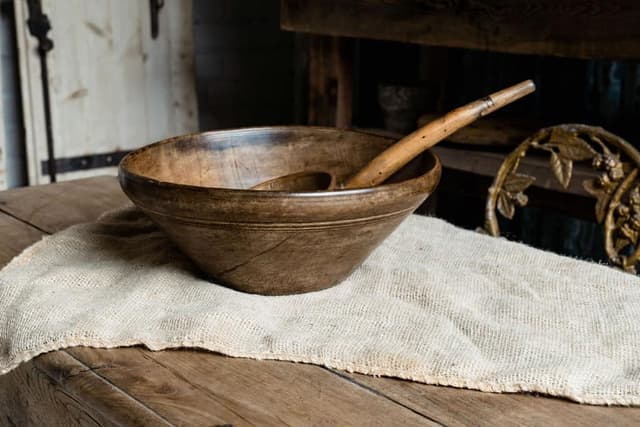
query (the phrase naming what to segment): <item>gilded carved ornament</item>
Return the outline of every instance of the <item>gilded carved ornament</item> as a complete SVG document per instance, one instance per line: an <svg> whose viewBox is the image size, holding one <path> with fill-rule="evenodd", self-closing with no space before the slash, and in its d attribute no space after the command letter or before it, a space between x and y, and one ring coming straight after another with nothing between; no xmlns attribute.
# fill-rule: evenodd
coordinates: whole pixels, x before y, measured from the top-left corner
<svg viewBox="0 0 640 427"><path fill-rule="evenodd" d="M489 190L485 213L485 231L494 236L498 236L500 232L496 215L496 209L504 218L513 219L516 207L527 206L528 199L524 192L535 181L535 177L516 173L520 163L530 149L548 153L551 172L564 189L568 188L572 175L574 162L590 162L593 168L599 172L599 177L583 181L583 188L596 199L595 210L596 221L604 226L606 252L611 263L630 272L636 273L636 266L640 260L640 249L637 244L640 237L640 183L637 178L640 165L640 153L625 140L601 128L578 124L565 124L542 129L524 141L504 160Z"/></svg>

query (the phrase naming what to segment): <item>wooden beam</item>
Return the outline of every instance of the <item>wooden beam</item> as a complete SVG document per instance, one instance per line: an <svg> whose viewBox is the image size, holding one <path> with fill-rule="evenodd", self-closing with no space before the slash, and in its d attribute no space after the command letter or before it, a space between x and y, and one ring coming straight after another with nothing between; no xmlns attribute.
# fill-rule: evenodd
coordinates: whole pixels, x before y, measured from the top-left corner
<svg viewBox="0 0 640 427"><path fill-rule="evenodd" d="M337 95L336 106L336 127L341 128L350 128L352 124L353 84L353 40L345 38L339 38L335 41L336 47L334 51L336 55Z"/></svg>
<svg viewBox="0 0 640 427"><path fill-rule="evenodd" d="M309 72L308 124L322 126L334 126L336 119L337 78L335 71L334 38L315 36L310 38Z"/></svg>
<svg viewBox="0 0 640 427"><path fill-rule="evenodd" d="M345 36L415 43L434 46L446 46L504 52L586 58L630 59L640 57L640 2L633 0L523 0L482 0L470 2L444 2L436 0L410 1L394 0L281 0L281 27L286 30L334 36Z"/></svg>
<svg viewBox="0 0 640 427"><path fill-rule="evenodd" d="M313 36L310 42L309 65L309 92L308 121L309 125L332 126L343 128L350 128L352 120L352 100L353 96L352 71L352 61L353 51L352 41L334 37Z"/></svg>
<svg viewBox="0 0 640 427"><path fill-rule="evenodd" d="M591 195L585 191L582 184L585 180L599 177L599 173L583 163L574 165L573 175L568 188L564 189L553 175L550 168L548 157L537 156L532 153L521 161L518 173L533 176L537 179L533 184L534 187L566 194L570 194L591 199ZM499 153L441 146L437 146L432 149L439 157L445 167L478 175L494 178L508 153Z"/></svg>

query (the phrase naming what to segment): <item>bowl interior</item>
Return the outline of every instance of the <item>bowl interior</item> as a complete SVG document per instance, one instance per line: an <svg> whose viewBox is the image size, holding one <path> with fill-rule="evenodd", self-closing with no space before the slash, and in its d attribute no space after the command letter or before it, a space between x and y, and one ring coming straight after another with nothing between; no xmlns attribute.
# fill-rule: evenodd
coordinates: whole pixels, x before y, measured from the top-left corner
<svg viewBox="0 0 640 427"><path fill-rule="evenodd" d="M340 182L361 168L378 154L395 141L385 137L338 129L305 127L277 127L273 128L256 128L210 132L172 138L143 148L132 153L123 160L122 168L128 172L147 178L162 182L203 187L246 189L279 176L302 172L321 171L333 173ZM409 164L389 179L387 183L400 181L416 177L430 170L436 162L432 155L423 155Z"/></svg>

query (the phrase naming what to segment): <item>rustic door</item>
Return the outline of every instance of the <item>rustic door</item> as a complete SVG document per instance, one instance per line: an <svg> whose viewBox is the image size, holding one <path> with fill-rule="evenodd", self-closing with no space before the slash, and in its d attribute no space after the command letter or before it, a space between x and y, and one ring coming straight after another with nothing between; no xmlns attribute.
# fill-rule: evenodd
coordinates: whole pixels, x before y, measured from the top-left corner
<svg viewBox="0 0 640 427"><path fill-rule="evenodd" d="M49 34L55 46L48 56L48 79L51 102L52 128L58 181L115 172L117 163L126 151L168 136L196 131L198 127L194 77L191 0L168 0L156 2L145 0L42 0L42 10L49 18L52 28ZM29 34L26 22L28 16L27 1L16 0L16 21L26 139L27 165L30 185L49 182L47 167L48 160L41 78L36 39ZM154 13L157 19L157 33L153 37L151 28ZM158 11L149 5L155 3L162 6Z"/></svg>

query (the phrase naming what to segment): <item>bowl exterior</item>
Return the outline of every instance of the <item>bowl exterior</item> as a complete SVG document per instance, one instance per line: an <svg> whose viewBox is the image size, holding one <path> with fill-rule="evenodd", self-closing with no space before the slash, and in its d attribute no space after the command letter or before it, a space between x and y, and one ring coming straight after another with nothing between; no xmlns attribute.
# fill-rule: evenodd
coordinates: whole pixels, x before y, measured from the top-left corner
<svg viewBox="0 0 640 427"><path fill-rule="evenodd" d="M178 248L214 281L244 292L272 295L280 295L315 291L335 285L346 277L409 215L434 191L440 178L441 166L435 154L428 154L432 159L430 169L416 178L396 183L367 189L294 193L200 187L161 182L131 173L121 164L119 176L122 188L131 200L165 231Z"/></svg>
<svg viewBox="0 0 640 427"><path fill-rule="evenodd" d="M192 259L197 266L215 281L241 291L269 295L282 295L320 290L335 285L349 275L401 222L411 211L407 211L382 218L368 218L358 221L317 224L300 224L202 223L185 222L149 213L153 220L166 231L182 252Z"/></svg>

